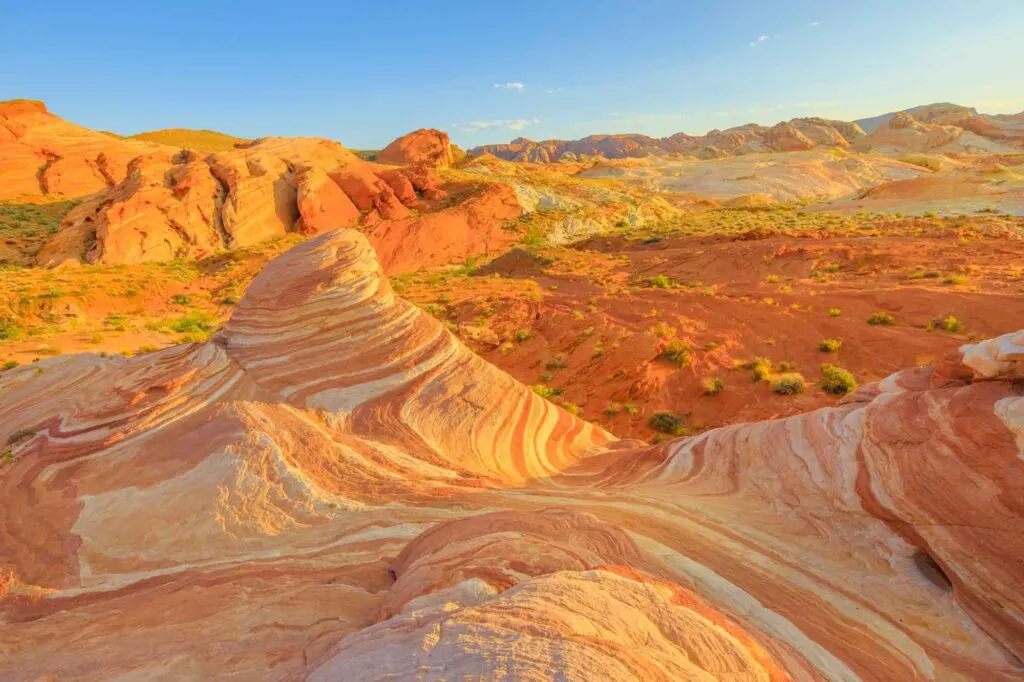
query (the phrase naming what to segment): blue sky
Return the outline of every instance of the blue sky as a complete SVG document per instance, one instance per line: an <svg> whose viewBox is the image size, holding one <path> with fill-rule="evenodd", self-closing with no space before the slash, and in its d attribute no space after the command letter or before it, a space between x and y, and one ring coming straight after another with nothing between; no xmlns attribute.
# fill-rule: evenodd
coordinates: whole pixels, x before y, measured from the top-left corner
<svg viewBox="0 0 1024 682"><path fill-rule="evenodd" d="M591 133L636 132L662 136L680 131L696 134L749 122L771 123L803 114L852 119L935 101L953 101L996 113L1024 110L1024 0L862 0L855 2L728 0L697 2L658 0L557 0L502 3L489 1L291 2L146 1L90 3L53 0L44 3L8 2L0 29L0 98L42 98L60 116L89 127L126 133L169 127L211 128L241 136L306 135L330 137L354 148L376 148L409 130L425 126L445 129L463 146L507 141L515 136L577 138Z"/></svg>

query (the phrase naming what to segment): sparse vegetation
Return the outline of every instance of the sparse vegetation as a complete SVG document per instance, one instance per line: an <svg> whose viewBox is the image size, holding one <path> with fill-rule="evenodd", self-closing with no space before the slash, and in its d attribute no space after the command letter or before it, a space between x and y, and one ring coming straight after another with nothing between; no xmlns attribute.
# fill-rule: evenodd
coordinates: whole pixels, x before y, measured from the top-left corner
<svg viewBox="0 0 1024 682"><path fill-rule="evenodd" d="M821 369L822 377L820 386L827 392L836 395L843 395L852 391L857 388L857 383L852 373L836 365L830 364L822 364Z"/></svg>
<svg viewBox="0 0 1024 682"><path fill-rule="evenodd" d="M686 421L684 417L674 412L666 411L660 411L654 413L648 420L648 426L656 431L674 436L680 436L687 435L688 431Z"/></svg>
<svg viewBox="0 0 1024 682"><path fill-rule="evenodd" d="M772 381L771 386L773 392L785 395L789 395L803 393L805 389L805 381L803 376L798 373L786 373L777 377Z"/></svg>
<svg viewBox="0 0 1024 682"><path fill-rule="evenodd" d="M544 384L537 384L530 387L533 392L541 397L548 399L561 395L564 391L564 389L557 387L549 387Z"/></svg>
<svg viewBox="0 0 1024 682"><path fill-rule="evenodd" d="M830 308L829 312L829 316L835 318L837 318L841 316L842 312L840 308Z"/></svg>
<svg viewBox="0 0 1024 682"><path fill-rule="evenodd" d="M521 343L526 341L530 339L532 335L529 330L522 329L518 329L513 333L512 337L514 341Z"/></svg>
<svg viewBox="0 0 1024 682"><path fill-rule="evenodd" d="M872 314L867 320L868 324L875 326L889 326L893 325L895 321L894 317L889 312L880 311Z"/></svg>
<svg viewBox="0 0 1024 682"><path fill-rule="evenodd" d="M703 395L713 396L717 395L723 391L725 387L724 381L718 377L714 377L710 378L705 378L702 382Z"/></svg>
<svg viewBox="0 0 1024 682"><path fill-rule="evenodd" d="M838 339L831 338L825 339L819 344L819 350L823 352L832 353L836 353L841 349L842 341Z"/></svg>
<svg viewBox="0 0 1024 682"><path fill-rule="evenodd" d="M756 382L766 381L770 378L773 371L773 364L769 359L762 357L756 357L741 366L744 368L751 370L753 374L753 380Z"/></svg>
<svg viewBox="0 0 1024 682"><path fill-rule="evenodd" d="M673 340L658 354L657 359L671 363L681 367L692 365L692 348L687 344L678 340Z"/></svg>
<svg viewBox="0 0 1024 682"><path fill-rule="evenodd" d="M950 333L959 333L964 331L964 324L956 317L952 315L948 315L948 316L934 320L929 324L929 330L934 329L940 329Z"/></svg>

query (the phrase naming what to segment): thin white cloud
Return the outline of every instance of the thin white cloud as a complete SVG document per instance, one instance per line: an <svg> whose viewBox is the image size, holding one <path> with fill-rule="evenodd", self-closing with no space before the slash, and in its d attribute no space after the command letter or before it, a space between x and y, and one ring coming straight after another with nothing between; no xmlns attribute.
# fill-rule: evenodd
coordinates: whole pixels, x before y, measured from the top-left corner
<svg viewBox="0 0 1024 682"><path fill-rule="evenodd" d="M758 44L763 42L769 39L769 35L760 35L756 40L749 43L749 47L756 48Z"/></svg>
<svg viewBox="0 0 1024 682"><path fill-rule="evenodd" d="M559 91L559 88L547 88L546 90L547 94L553 94Z"/></svg>
<svg viewBox="0 0 1024 682"><path fill-rule="evenodd" d="M517 90L520 91L524 90L525 86L522 82L506 82L504 83L495 83L493 87L497 89Z"/></svg>
<svg viewBox="0 0 1024 682"><path fill-rule="evenodd" d="M810 28L818 27L821 23L818 21L811 21L806 25Z"/></svg>
<svg viewBox="0 0 1024 682"><path fill-rule="evenodd" d="M478 120L454 124L453 127L468 133L477 132L487 130L502 129L518 131L529 125L539 124L540 120L536 118L528 119L519 119Z"/></svg>

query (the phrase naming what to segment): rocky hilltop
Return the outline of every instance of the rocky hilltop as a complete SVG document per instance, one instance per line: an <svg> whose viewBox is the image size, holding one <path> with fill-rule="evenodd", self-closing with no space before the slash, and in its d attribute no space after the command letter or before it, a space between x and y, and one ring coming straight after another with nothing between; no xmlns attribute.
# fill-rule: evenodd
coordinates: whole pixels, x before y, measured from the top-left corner
<svg viewBox="0 0 1024 682"><path fill-rule="evenodd" d="M861 388L836 406L780 420L730 426L653 446L621 440L551 404L467 350L442 324L395 295L367 238L343 228L315 237L277 258L253 281L222 332L206 342L176 346L137 359L86 354L53 358L0 374L0 435L8 445L0 466L0 659L9 678L70 680L224 678L280 680L484 679L1019 680L1024 673L1024 506L1019 493L1024 474L1024 331L964 346L936 367L913 368Z"/></svg>

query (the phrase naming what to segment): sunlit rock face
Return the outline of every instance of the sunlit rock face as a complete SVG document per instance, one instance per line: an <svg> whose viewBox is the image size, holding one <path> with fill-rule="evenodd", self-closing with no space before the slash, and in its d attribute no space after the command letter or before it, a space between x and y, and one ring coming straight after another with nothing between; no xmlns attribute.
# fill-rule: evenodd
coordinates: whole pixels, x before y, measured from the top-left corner
<svg viewBox="0 0 1024 682"><path fill-rule="evenodd" d="M355 230L337 230L303 243L272 262L253 282L225 329L208 343L185 345L129 359L81 355L57 357L0 374L0 436L7 445L0 468L0 679L494 680L1017 680L1024 676L1024 331L966 347L937 367L906 370L856 392L836 406L783 420L730 426L655 446L622 440L557 408L470 352L435 320L393 294L370 244Z"/></svg>

